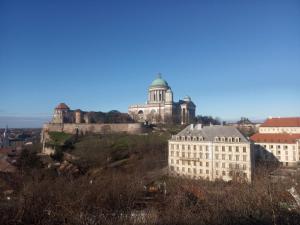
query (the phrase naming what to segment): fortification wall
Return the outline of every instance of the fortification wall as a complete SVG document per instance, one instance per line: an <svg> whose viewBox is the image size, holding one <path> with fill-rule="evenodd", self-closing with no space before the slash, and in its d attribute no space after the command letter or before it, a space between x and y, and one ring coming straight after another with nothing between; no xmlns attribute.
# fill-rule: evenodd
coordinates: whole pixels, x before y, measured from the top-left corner
<svg viewBox="0 0 300 225"><path fill-rule="evenodd" d="M109 124L93 124L79 123L81 124L67 123L62 124L46 123L48 124L44 124L43 129L44 132L54 131L67 133L74 134L78 133L79 134L96 133L100 134L113 133L123 133L121 132L132 134L138 134L143 132L144 131L143 126L143 124L139 123L131 123Z"/></svg>

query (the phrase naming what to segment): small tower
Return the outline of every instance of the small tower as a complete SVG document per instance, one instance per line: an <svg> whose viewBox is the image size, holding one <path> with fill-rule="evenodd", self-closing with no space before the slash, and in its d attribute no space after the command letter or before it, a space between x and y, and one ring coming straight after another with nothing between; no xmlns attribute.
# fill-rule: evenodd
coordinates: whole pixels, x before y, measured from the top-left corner
<svg viewBox="0 0 300 225"><path fill-rule="evenodd" d="M53 123L64 123L69 121L67 121L68 119L70 109L65 103L61 103L55 108L53 117L52 122Z"/></svg>
<svg viewBox="0 0 300 225"><path fill-rule="evenodd" d="M80 109L77 109L75 112L75 123L77 124L81 123L82 119L82 114Z"/></svg>
<svg viewBox="0 0 300 225"><path fill-rule="evenodd" d="M173 103L173 93L170 87L166 92L166 103L170 103L168 104Z"/></svg>
<svg viewBox="0 0 300 225"><path fill-rule="evenodd" d="M7 125L3 134L3 147L6 148L4 147L9 147L9 132L8 127Z"/></svg>

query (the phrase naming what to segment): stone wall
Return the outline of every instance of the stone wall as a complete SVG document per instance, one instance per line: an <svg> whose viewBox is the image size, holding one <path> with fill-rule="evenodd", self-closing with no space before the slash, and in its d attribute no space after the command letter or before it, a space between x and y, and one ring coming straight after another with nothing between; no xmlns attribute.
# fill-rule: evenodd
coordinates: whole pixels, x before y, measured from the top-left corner
<svg viewBox="0 0 300 225"><path fill-rule="evenodd" d="M95 133L99 134L114 133L121 133L138 134L143 132L143 124L139 123L124 123L116 124L118 123L112 124L88 124L82 123L76 124L72 123L56 124L52 123L48 123L43 125L43 132L49 132L53 131L62 132L73 134L77 134L76 133L80 134Z"/></svg>

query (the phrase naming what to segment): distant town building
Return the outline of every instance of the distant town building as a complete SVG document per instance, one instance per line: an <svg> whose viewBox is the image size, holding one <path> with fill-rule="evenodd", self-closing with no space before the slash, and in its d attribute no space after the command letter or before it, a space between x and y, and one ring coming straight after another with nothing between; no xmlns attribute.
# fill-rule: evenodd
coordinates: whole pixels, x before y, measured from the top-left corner
<svg viewBox="0 0 300 225"><path fill-rule="evenodd" d="M151 84L148 89L148 98L146 104L141 104L133 105L129 106L128 111L132 118L138 122L161 123L168 123L173 122L175 123L188 124L194 121L196 107L189 96L187 96L178 102L173 102L173 93L168 83L159 74L157 78Z"/></svg>
<svg viewBox="0 0 300 225"><path fill-rule="evenodd" d="M251 143L233 126L223 126L219 125L202 127L201 123L196 125L191 124L169 140L169 155L168 162L170 173L173 175L183 176L195 179L207 179L213 181L217 179L228 181L234 178L242 179L251 182L251 177L254 164L254 156Z"/></svg>
<svg viewBox="0 0 300 225"><path fill-rule="evenodd" d="M263 160L272 161L277 161L286 166L293 166L299 164L300 156L300 117L286 117L282 118L270 118L265 121L259 128L259 132L251 136L251 140L255 143L255 149L257 156Z"/></svg>

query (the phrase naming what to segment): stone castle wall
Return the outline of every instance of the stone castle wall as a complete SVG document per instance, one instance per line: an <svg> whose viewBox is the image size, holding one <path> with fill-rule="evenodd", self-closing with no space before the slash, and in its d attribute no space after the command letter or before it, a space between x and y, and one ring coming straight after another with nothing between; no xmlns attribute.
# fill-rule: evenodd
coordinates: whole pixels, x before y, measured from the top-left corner
<svg viewBox="0 0 300 225"><path fill-rule="evenodd" d="M43 132L49 132L53 131L62 132L73 134L77 134L75 133L81 134L94 133L98 134L115 133L121 133L138 134L143 132L144 131L143 126L143 124L139 123L124 123L116 124L118 123L112 124L88 124L82 123L78 124L70 123L57 124L53 123L48 123L43 125Z"/></svg>

